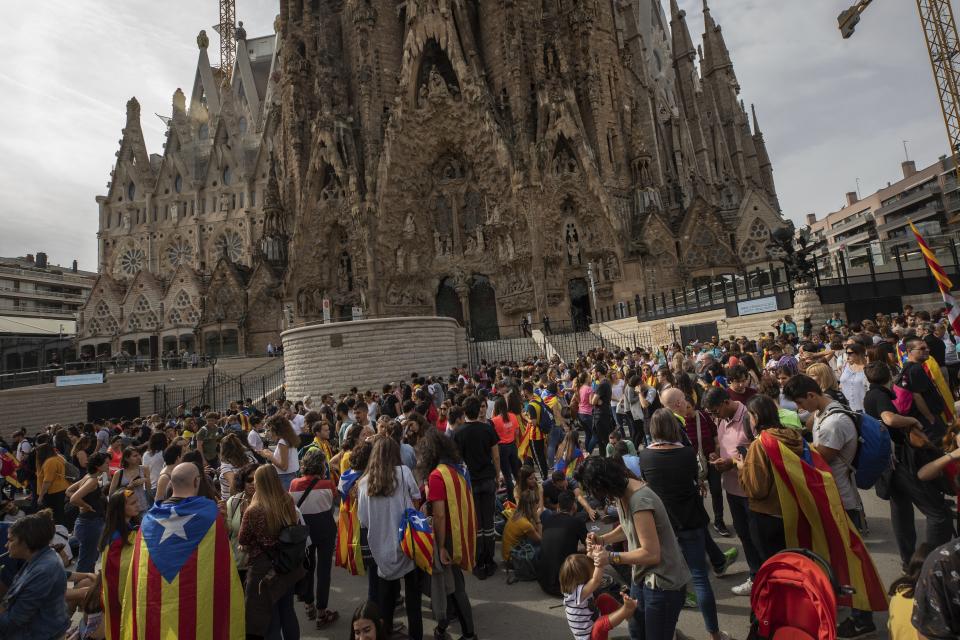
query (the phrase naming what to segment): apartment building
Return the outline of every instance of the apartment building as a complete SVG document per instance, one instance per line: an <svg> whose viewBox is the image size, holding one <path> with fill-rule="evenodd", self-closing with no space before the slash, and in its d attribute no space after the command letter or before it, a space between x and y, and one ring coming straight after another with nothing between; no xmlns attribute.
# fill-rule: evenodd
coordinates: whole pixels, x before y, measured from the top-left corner
<svg viewBox="0 0 960 640"><path fill-rule="evenodd" d="M832 255L834 263L844 258L847 267L865 266L871 256L876 265L883 265L917 250L909 226L911 220L929 240L948 235L960 212L960 196L952 158L942 157L936 162L918 171L914 160L901 163L902 178L873 193L860 198L856 191L847 193L845 206L818 219L814 213L807 216L807 226L814 241L816 255Z"/></svg>
<svg viewBox="0 0 960 640"><path fill-rule="evenodd" d="M69 267L50 264L44 252L20 257L0 257L0 373L75 359L74 339L76 332L76 316L90 295L97 273L78 270L76 261Z"/></svg>

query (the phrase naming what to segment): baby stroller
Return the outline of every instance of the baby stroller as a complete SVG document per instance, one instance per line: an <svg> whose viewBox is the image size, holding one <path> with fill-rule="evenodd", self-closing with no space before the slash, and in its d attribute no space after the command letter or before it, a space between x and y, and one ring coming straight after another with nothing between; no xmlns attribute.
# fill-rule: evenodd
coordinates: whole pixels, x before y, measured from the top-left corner
<svg viewBox="0 0 960 640"><path fill-rule="evenodd" d="M773 556L764 563L755 577L751 595L751 607L754 619L749 638L772 640L835 640L838 597L852 593L851 587L843 587L837 582L829 563L808 549L788 549Z"/></svg>

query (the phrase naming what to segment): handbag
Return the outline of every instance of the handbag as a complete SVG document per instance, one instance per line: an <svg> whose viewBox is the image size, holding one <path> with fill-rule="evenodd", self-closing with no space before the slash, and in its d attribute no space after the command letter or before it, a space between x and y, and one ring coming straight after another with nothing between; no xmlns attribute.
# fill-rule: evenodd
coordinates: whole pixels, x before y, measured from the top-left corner
<svg viewBox="0 0 960 640"><path fill-rule="evenodd" d="M702 446L701 419L699 411L695 412L696 418L697 452L698 481L702 482L705 481L708 475L708 463L704 455Z"/></svg>

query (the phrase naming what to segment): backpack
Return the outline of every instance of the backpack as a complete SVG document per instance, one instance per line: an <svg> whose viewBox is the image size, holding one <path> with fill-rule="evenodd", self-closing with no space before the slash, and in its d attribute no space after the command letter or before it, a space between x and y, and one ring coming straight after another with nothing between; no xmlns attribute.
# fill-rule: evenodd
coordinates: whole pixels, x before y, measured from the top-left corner
<svg viewBox="0 0 960 640"><path fill-rule="evenodd" d="M513 576L511 584L518 581L533 581L537 580L537 573L538 551L531 543L524 541L518 544L512 549L510 557L510 562L513 568Z"/></svg>
<svg viewBox="0 0 960 640"><path fill-rule="evenodd" d="M753 620L748 639L781 638L835 640L836 634L837 603L842 591L829 564L811 551L803 549L788 549L774 555L763 564L755 577L750 597Z"/></svg>
<svg viewBox="0 0 960 640"><path fill-rule="evenodd" d="M854 423L858 436L857 450L853 462L853 467L857 470L855 479L858 489L872 489L883 473L891 468L893 455L891 438L886 427L882 422L867 414L854 412L846 410L835 410L827 413L825 417L833 414L840 413L849 417Z"/></svg>
<svg viewBox="0 0 960 640"><path fill-rule="evenodd" d="M309 536L308 529L305 525L297 523L283 527L278 534L278 541L269 555L274 569L277 574L287 574L304 565L307 560L306 547L306 542ZM296 505L298 510L319 480L315 477L313 482L307 486Z"/></svg>
<svg viewBox="0 0 960 640"><path fill-rule="evenodd" d="M539 427L542 434L549 434L556 425L552 408L548 407L541 397L535 395L528 403L538 405L539 409Z"/></svg>

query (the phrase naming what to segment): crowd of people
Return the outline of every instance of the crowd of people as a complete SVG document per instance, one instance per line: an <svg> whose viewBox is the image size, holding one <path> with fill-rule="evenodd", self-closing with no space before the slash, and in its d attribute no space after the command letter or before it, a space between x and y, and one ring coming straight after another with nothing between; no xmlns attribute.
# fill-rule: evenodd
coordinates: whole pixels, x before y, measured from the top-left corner
<svg viewBox="0 0 960 640"><path fill-rule="evenodd" d="M152 623L180 625L180 635L232 638L299 638L298 605L317 630L330 626L341 616L331 600L331 583L366 578L366 602L352 614L353 638L424 637L422 603L428 595L437 639L449 638L454 625L465 640L479 635L469 595L472 579L530 580L562 604L574 639L601 639L625 621L631 638L672 640L682 608L698 608L707 638L730 638L720 627L712 574L723 577L742 550L750 573L731 592L749 597L765 563L788 548L806 548L825 557L840 581L857 589L842 599L849 612L834 630L843 639L875 634L874 612L888 610L891 638L960 638L960 544L950 497L958 492L960 433L954 407L960 361L947 318L909 310L848 326L838 315L818 330L786 318L767 334L629 352L591 351L568 363L558 359L492 363L386 384L380 389L284 401L261 412L250 400L233 402L226 410L181 407L172 415L49 427L36 434L20 428L4 446L0 537L9 552L0 559L0 638L148 638ZM892 458L868 487L887 501L904 576L883 586L861 537L869 525L859 496L868 475L867 431L890 434ZM926 518L925 540L918 546L914 507Z"/></svg>

